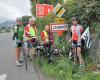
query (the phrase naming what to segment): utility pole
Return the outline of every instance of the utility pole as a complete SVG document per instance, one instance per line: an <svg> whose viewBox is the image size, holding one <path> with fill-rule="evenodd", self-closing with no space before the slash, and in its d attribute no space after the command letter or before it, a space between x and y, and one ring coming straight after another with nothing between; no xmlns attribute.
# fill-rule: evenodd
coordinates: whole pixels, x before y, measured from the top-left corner
<svg viewBox="0 0 100 80"><path fill-rule="evenodd" d="M6 26L8 30L8 15L11 13L5 13L6 21Z"/></svg>
<svg viewBox="0 0 100 80"><path fill-rule="evenodd" d="M8 27L7 22L7 14L5 14L6 16L6 27Z"/></svg>

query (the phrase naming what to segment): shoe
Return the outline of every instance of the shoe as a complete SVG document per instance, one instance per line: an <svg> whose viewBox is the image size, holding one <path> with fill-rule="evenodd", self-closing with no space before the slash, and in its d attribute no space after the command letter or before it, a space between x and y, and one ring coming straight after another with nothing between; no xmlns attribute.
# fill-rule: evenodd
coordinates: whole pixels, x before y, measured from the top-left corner
<svg viewBox="0 0 100 80"><path fill-rule="evenodd" d="M22 64L18 61L16 61L16 65L18 66L22 66Z"/></svg>
<svg viewBox="0 0 100 80"><path fill-rule="evenodd" d="M85 65L84 64L80 64L79 68L80 67L84 67Z"/></svg>

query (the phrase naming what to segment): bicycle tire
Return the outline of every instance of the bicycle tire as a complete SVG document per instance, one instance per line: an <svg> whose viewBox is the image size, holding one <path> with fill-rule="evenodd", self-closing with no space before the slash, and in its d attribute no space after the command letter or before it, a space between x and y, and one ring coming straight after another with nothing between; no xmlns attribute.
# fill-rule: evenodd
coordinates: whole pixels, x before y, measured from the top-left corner
<svg viewBox="0 0 100 80"><path fill-rule="evenodd" d="M27 70L28 69L27 62L27 57L25 49L23 47L23 53L25 65L25 69Z"/></svg>
<svg viewBox="0 0 100 80"><path fill-rule="evenodd" d="M42 50L38 50L39 62L40 66L41 65L44 63L45 59L44 52Z"/></svg>
<svg viewBox="0 0 100 80"><path fill-rule="evenodd" d="M78 60L77 59L77 47L74 47L74 64L77 64ZM75 50L76 48L76 52Z"/></svg>

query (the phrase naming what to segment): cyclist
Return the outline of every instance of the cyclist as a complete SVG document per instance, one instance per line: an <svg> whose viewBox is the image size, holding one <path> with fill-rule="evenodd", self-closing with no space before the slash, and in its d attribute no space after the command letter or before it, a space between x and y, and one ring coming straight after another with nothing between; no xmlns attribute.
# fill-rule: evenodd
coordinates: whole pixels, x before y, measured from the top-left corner
<svg viewBox="0 0 100 80"><path fill-rule="evenodd" d="M20 62L20 56L22 44L21 41L23 40L24 26L22 24L22 18L17 18L16 20L17 24L15 25L15 29L14 33L13 40L15 40L16 54L16 65L21 66L22 64Z"/></svg>
<svg viewBox="0 0 100 80"><path fill-rule="evenodd" d="M37 30L35 22L35 19L34 18L30 18L29 21L28 25L26 25L26 27L24 29L24 36L23 34L24 38L25 42L26 40L25 45L27 52L28 53L30 53L30 49L34 46L36 45L37 41ZM28 56L30 59L31 61L31 57L30 54L28 54ZM34 52L34 54L35 54L35 53Z"/></svg>
<svg viewBox="0 0 100 80"><path fill-rule="evenodd" d="M71 33L71 37L72 35L71 40L73 45L77 47L77 50L74 51L77 51L77 56L79 60L80 66L84 66L84 61L81 54L81 38L80 40L81 36L81 35L83 31L83 27L82 26L78 24L78 19L75 17L74 17L70 20L72 20L72 25L70 29Z"/></svg>
<svg viewBox="0 0 100 80"><path fill-rule="evenodd" d="M51 46L54 42L54 39L53 34L50 30L50 26L48 25L45 26L45 31L44 29L41 33L41 38L44 44L44 47L47 48L48 48L48 49L47 53L49 57L50 54Z"/></svg>

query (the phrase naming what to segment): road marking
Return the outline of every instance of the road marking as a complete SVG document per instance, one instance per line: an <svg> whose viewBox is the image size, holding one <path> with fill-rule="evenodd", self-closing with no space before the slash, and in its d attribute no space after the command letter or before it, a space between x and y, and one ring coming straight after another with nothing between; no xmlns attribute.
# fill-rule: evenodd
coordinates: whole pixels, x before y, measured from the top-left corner
<svg viewBox="0 0 100 80"><path fill-rule="evenodd" d="M7 74L3 73L5 74L1 74L0 76L0 80L6 80L7 76Z"/></svg>

